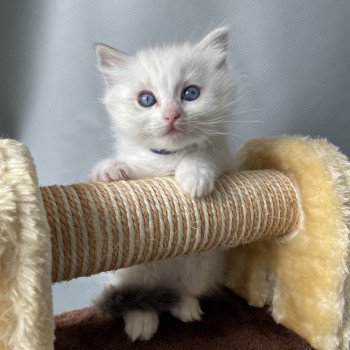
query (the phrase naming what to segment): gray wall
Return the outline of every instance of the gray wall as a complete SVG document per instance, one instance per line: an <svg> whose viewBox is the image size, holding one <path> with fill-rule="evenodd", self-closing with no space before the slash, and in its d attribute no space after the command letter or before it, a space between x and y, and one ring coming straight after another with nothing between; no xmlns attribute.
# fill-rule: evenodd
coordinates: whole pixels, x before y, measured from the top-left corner
<svg viewBox="0 0 350 350"><path fill-rule="evenodd" d="M230 64L238 85L236 110L238 119L255 122L235 123L231 133L239 135L232 140L233 145L255 136L278 134L306 134L326 137L339 146L345 153L350 154L350 2L346 0L268 0L264 1L216 0L173 1L155 0L114 1L110 0L62 0L56 1L34 0L3 0L1 4L0 23L1 52L0 57L0 135L19 139L28 145L35 159L41 184L66 183L83 180L91 166L99 159L107 155L110 149L110 135L105 111L99 100L102 94L102 82L96 69L93 43L103 42L129 52L150 44L198 39L202 34L222 23L231 26ZM100 275L55 286L55 311L60 311L86 305L102 280Z"/></svg>

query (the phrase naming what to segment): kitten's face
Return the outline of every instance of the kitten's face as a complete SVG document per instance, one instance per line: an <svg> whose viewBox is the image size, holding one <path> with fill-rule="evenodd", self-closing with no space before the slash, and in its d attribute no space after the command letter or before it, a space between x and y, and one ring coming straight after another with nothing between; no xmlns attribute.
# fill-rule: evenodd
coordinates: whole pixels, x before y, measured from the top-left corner
<svg viewBox="0 0 350 350"><path fill-rule="evenodd" d="M211 33L195 46L185 45L143 50L133 56L128 56L101 44L97 46L97 53L101 70L104 76L106 83L105 103L112 118L112 122L119 137L126 137L150 148L165 148L178 149L190 144L205 142L222 131L224 123L219 122L223 117L228 115L232 106L233 94L233 85L227 73L225 62L227 47L227 30L220 28Z"/></svg>

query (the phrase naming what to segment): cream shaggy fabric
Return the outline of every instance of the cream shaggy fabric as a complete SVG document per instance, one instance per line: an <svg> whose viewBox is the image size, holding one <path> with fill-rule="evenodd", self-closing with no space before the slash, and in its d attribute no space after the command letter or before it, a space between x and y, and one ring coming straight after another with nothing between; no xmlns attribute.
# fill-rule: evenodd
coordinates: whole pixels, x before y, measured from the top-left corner
<svg viewBox="0 0 350 350"><path fill-rule="evenodd" d="M53 349L54 330L52 312L51 273L51 246L49 229L44 212L40 195L34 166L29 152L25 146L13 140L0 140L0 298L0 349L13 350L48 350Z"/></svg>
<svg viewBox="0 0 350 350"><path fill-rule="evenodd" d="M282 171L293 179L300 192L303 215L303 226L297 234L290 239L257 243L247 246L241 246L232 250L228 259L227 272L227 285L246 299L252 305L259 306L270 305L274 319L302 336L315 348L324 350L349 349L349 280L348 276L349 228L349 161L336 148L325 141L299 137L278 137L253 140L244 145L238 157L242 170L271 168Z"/></svg>

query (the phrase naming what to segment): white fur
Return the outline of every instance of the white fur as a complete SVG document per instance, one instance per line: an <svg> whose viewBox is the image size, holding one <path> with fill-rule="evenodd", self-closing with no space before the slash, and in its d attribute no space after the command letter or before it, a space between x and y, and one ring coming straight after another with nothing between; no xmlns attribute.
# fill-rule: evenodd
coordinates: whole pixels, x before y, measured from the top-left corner
<svg viewBox="0 0 350 350"><path fill-rule="evenodd" d="M99 162L92 171L90 175L90 181L95 182L100 181L105 182L123 179L128 176L124 171L127 167L127 165L113 158L109 158Z"/></svg>
<svg viewBox="0 0 350 350"><path fill-rule="evenodd" d="M99 162L90 175L90 181L101 181L116 180L127 177L132 179L159 176L174 175L180 188L194 198L211 193L216 179L227 167L227 148L225 136L225 123L220 122L228 117L233 101L233 84L227 72L225 61L227 52L227 29L219 28L208 35L199 43L195 45L187 44L142 50L132 57L104 45L97 45L97 54L100 67L106 82L105 104L111 117L112 125L116 138L115 153L112 158ZM222 253L215 251L172 258L164 261L144 264L120 270L111 274L112 284L117 285L164 286L174 288L182 294L182 302L172 310L172 314L184 322L200 320L202 312L197 298L211 291L221 279ZM124 315L126 332L132 340L147 340L155 333L159 323L157 314L147 312L135 311ZM182 113L175 123L180 132L173 134L166 134L167 121L161 116L169 105L177 107ZM189 85L200 86L201 93L197 100L189 102L181 99L182 90ZM151 91L158 101L153 107L143 108L138 103L138 95L143 91ZM171 155L161 155L150 152L151 148L174 150L179 151Z"/></svg>
<svg viewBox="0 0 350 350"><path fill-rule="evenodd" d="M138 340L147 340L151 339L154 334L157 330L159 322L159 318L156 312L152 311L128 311L123 316L125 324L125 330L128 335L132 341Z"/></svg>
<svg viewBox="0 0 350 350"><path fill-rule="evenodd" d="M197 321L201 320L202 314L203 316L203 312L201 309L198 299L192 296L185 296L181 302L172 308L171 313L174 317L176 317L182 321L183 322L190 322Z"/></svg>

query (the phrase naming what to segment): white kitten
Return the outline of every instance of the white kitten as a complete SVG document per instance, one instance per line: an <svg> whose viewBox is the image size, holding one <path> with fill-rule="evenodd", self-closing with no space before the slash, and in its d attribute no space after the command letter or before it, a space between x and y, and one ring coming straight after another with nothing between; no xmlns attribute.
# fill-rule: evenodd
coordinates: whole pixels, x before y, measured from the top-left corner
<svg viewBox="0 0 350 350"><path fill-rule="evenodd" d="M223 121L228 115L232 106L234 88L226 67L228 32L226 28L219 28L212 32L196 45L187 44L143 50L132 57L104 45L97 45L96 50L100 68L106 83L105 103L111 118L116 141L114 156L97 164L90 176L90 181L104 181L174 175L179 187L193 197L199 197L211 193L216 179L226 168L229 154L225 136L225 125ZM200 320L202 313L197 297L209 293L221 279L222 252L212 251L168 259L164 261L143 264L111 273L111 285L104 290L94 303L103 310L115 316L123 315L126 332L132 340L149 340L156 331L159 323L158 312L168 310L176 317L185 322Z"/></svg>

